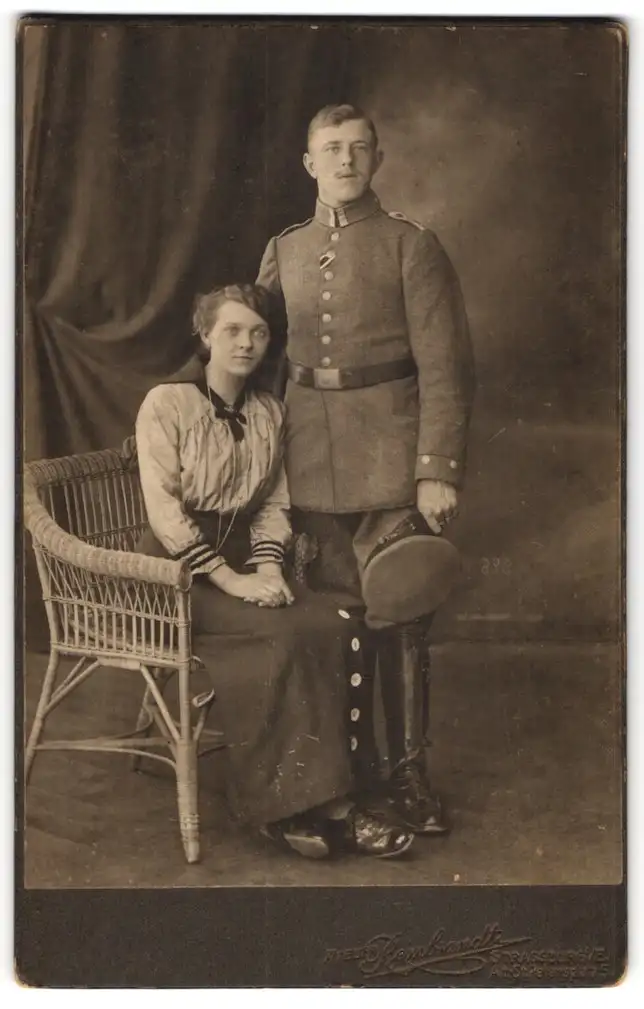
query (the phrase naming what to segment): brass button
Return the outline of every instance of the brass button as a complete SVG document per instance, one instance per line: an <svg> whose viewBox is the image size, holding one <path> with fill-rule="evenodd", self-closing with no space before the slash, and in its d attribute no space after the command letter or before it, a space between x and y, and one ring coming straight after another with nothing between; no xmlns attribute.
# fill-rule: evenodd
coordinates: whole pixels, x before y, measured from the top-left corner
<svg viewBox="0 0 644 1009"><path fill-rule="evenodd" d="M360 643L359 639L354 637L351 642L351 647L354 652L355 652L359 651L360 647Z"/></svg>
<svg viewBox="0 0 644 1009"><path fill-rule="evenodd" d="M331 322L332 318L332 316L328 313L324 313L322 316L322 321L326 323Z"/></svg>
<svg viewBox="0 0 644 1009"><path fill-rule="evenodd" d="M338 241L340 236L338 232L332 232L330 236L331 241L336 242Z"/></svg>
<svg viewBox="0 0 644 1009"><path fill-rule="evenodd" d="M423 455L421 458L421 462L424 464L428 464L431 460L431 456L427 455Z"/></svg>
<svg viewBox="0 0 644 1009"><path fill-rule="evenodd" d="M458 463L456 461L452 460L449 462L450 468L455 469L458 467Z"/></svg>
<svg viewBox="0 0 644 1009"><path fill-rule="evenodd" d="M355 673L351 675L350 681L352 686L357 688L362 682L362 677L359 673Z"/></svg>
<svg viewBox="0 0 644 1009"><path fill-rule="evenodd" d="M338 611L338 615L343 618L346 619L350 619L350 615L347 611L343 609L339 609Z"/></svg>
<svg viewBox="0 0 644 1009"><path fill-rule="evenodd" d="M322 294L322 299L326 301L330 300L331 298L331 293L325 290Z"/></svg>
<svg viewBox="0 0 644 1009"><path fill-rule="evenodd" d="M357 708L352 708L350 714L351 719L353 722L357 722L359 720L360 716L360 710Z"/></svg>
<svg viewBox="0 0 644 1009"><path fill-rule="evenodd" d="M326 334L321 337L321 342L326 345L328 345L331 341L331 337L327 334Z"/></svg>
<svg viewBox="0 0 644 1009"><path fill-rule="evenodd" d="M350 747L352 751L356 750L358 746L358 741L356 737L351 735L350 740Z"/></svg>
<svg viewBox="0 0 644 1009"><path fill-rule="evenodd" d="M329 270L324 273L324 279L328 281L333 280L334 276L333 272Z"/></svg>
<svg viewBox="0 0 644 1009"><path fill-rule="evenodd" d="M326 367L330 366L332 360L328 357L323 357L321 360L321 365L326 368Z"/></svg>

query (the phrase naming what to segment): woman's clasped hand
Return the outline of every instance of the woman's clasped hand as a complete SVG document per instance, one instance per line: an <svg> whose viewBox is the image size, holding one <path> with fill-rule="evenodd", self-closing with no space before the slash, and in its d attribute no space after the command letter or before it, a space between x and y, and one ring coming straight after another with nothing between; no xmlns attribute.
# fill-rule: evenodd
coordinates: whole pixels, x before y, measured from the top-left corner
<svg viewBox="0 0 644 1009"><path fill-rule="evenodd" d="M259 606L264 606L273 608L292 604L294 600L294 595L280 571L263 572L260 568L257 572L246 574L240 574L227 567L223 572L220 568L211 574L211 579L216 586L230 595Z"/></svg>

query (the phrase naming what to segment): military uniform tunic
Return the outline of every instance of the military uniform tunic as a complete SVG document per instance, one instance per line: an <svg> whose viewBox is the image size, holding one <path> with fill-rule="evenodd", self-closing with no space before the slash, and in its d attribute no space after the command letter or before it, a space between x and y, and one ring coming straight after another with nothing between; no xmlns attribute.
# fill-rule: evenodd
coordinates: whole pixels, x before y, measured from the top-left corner
<svg viewBox="0 0 644 1009"><path fill-rule="evenodd" d="M460 486L464 475L467 433L474 383L468 326L459 283L449 259L434 233L397 214L386 213L371 190L359 200L337 211L317 201L315 217L269 240L256 281L284 299L288 321L287 356L292 363L315 369L352 369L413 358L417 374L361 388L324 390L288 382L286 393L287 415L286 465L292 503L298 509L331 513L359 513L412 506L416 500L416 481L427 477Z"/></svg>

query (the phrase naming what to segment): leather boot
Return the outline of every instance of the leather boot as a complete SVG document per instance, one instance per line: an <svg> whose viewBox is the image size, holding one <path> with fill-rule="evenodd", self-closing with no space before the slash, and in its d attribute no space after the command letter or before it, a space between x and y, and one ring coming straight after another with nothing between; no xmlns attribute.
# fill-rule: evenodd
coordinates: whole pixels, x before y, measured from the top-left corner
<svg viewBox="0 0 644 1009"><path fill-rule="evenodd" d="M388 790L393 807L403 823L418 834L443 834L448 830L439 799L431 790L426 765L426 757L429 708L429 654L427 642L428 621L389 629L378 633L378 664L386 727L390 770Z"/></svg>

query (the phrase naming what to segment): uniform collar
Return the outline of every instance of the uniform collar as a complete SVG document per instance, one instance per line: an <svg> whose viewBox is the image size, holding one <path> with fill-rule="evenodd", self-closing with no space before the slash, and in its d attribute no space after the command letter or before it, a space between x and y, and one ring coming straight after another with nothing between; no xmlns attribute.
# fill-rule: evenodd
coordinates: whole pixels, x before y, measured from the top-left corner
<svg viewBox="0 0 644 1009"><path fill-rule="evenodd" d="M372 190L368 190L364 195L357 200L340 208L332 208L317 199L315 217L317 221L329 227L343 227L362 220L370 216L381 207L377 196Z"/></svg>

